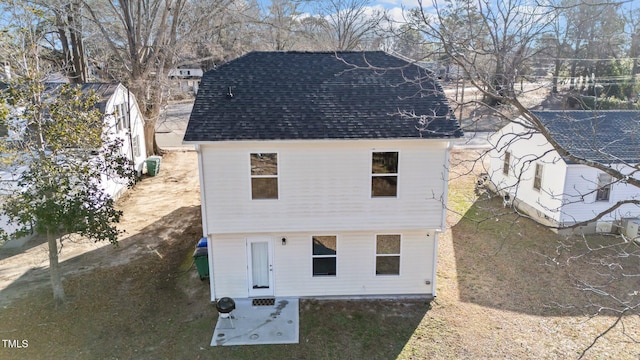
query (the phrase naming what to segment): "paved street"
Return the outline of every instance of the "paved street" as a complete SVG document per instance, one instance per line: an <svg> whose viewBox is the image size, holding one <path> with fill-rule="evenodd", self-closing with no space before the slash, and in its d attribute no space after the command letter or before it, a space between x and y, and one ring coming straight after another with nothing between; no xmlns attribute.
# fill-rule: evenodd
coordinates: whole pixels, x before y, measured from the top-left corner
<svg viewBox="0 0 640 360"><path fill-rule="evenodd" d="M192 108L193 108L193 101L188 102L174 103L166 105L164 109L162 110L156 126L156 140L160 148L165 149L193 149L193 145L183 145L182 142Z"/></svg>

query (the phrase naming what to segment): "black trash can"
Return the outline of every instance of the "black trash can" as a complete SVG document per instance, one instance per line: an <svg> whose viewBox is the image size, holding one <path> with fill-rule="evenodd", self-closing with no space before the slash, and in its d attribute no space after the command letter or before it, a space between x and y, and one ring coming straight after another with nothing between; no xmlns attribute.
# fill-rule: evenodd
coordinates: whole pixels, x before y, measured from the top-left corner
<svg viewBox="0 0 640 360"><path fill-rule="evenodd" d="M203 280L209 278L209 274L208 257L207 247L197 247L194 252L193 256L194 260L200 279Z"/></svg>

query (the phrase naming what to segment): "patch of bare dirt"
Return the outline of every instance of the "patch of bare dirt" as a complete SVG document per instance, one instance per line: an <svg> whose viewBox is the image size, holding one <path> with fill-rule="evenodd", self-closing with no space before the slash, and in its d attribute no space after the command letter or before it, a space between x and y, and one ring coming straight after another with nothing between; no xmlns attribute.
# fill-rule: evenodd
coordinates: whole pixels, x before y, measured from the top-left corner
<svg viewBox="0 0 640 360"><path fill-rule="evenodd" d="M200 202L198 172L195 152L170 152L163 157L158 175L154 177L145 177L119 199L116 206L125 212L118 227L122 232L117 248L106 242L95 242L79 237L72 237L63 241L59 254L62 272L65 277L94 269L126 264L150 253L162 256L158 248L161 244L170 244L175 241L176 234L184 230L186 225L200 218L199 208ZM24 294L26 289L49 285L48 264L48 247L43 237L36 237L22 249L0 249L0 306L5 305ZM194 243L202 235L194 232L192 238Z"/></svg>

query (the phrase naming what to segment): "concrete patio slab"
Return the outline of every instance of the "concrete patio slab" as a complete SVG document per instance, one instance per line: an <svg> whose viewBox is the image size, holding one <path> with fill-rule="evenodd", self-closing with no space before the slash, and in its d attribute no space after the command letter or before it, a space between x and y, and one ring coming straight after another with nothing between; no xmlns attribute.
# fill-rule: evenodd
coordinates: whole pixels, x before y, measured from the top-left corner
<svg viewBox="0 0 640 360"><path fill-rule="evenodd" d="M266 305L254 306L251 299L234 299L237 308L230 313L231 318L224 318L218 317L211 343L212 346L252 345L265 344L287 344L299 342L299 298L276 298L273 305Z"/></svg>

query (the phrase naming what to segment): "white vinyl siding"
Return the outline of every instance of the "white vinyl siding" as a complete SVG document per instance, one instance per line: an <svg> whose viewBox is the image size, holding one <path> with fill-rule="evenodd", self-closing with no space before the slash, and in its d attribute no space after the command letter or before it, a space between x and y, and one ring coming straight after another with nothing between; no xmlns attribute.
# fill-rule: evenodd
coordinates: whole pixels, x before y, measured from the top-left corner
<svg viewBox="0 0 640 360"><path fill-rule="evenodd" d="M630 185L617 183L609 194L609 201L596 201L597 180L602 171L583 165L565 163L540 134L527 134L518 139L514 139L514 135L527 133L521 125L510 124L491 137L490 141L494 150L489 153L490 168L489 177L491 182L502 191L510 193L517 202L524 202L543 216L562 224L568 224L591 219L596 215L610 207L612 203L620 200L640 197L640 190ZM602 218L602 221L638 216L637 206L625 205L613 213ZM495 149L506 149L506 143L511 154L511 168L515 173L508 177L503 174L504 152L499 152ZM535 167L536 162L544 165L544 172L540 191L534 189ZM626 166L622 172L629 174L632 170ZM635 175L640 179L640 174ZM544 154L543 158L537 158Z"/></svg>
<svg viewBox="0 0 640 360"><path fill-rule="evenodd" d="M528 130L517 124L510 124L489 138L493 149L489 154L490 167L489 176L490 181L503 193L508 193L515 203L523 202L527 204L542 216L555 221L560 221L561 215L562 201L567 165L553 150L541 134L529 134ZM534 188L537 165L541 165L544 170L543 177L540 182L540 191ZM509 152L509 175L504 174L506 150ZM554 181L545 181L544 177L546 173ZM536 148L537 154L531 151ZM503 150L499 153L497 149ZM519 135L518 139L514 138Z"/></svg>
<svg viewBox="0 0 640 360"><path fill-rule="evenodd" d="M611 188L612 190L609 195L609 201L597 201L595 193L597 190L597 177L602 173L600 170L583 165L572 164L568 166L566 182L564 191L566 204L563 208L562 222L569 223L590 219L609 208L612 203L627 199L640 198L640 190L632 185L621 183L617 183ZM638 207L632 204L628 204L616 209L613 213L605 215L601 220L606 221L618 220L624 217L636 217L640 214ZM613 165L614 168L619 169L624 173L629 174L633 171L631 168L621 165ZM636 174L635 177L640 179L640 174ZM577 201L580 199L585 199L582 201Z"/></svg>
<svg viewBox="0 0 640 360"><path fill-rule="evenodd" d="M375 236L381 233L399 233L394 231L379 231L375 232L341 232L336 234L338 241L338 253L337 262L338 276L329 276L313 277L311 272L312 264L310 240L315 233L306 232L286 233L286 246L279 241L274 242L274 260L273 271L275 296L356 296L397 295L401 294L414 295L424 295L433 294L434 275L432 262L435 245L436 233L432 231L402 231L402 270L399 276L375 276L376 252ZM251 234L229 234L227 235L215 235L210 238L213 256L215 293L218 297L225 296L241 298L248 296L248 281L246 247L245 238ZM280 233L267 234L277 239L284 235Z"/></svg>
<svg viewBox="0 0 640 360"><path fill-rule="evenodd" d="M246 232L311 231L320 234L327 231L350 230L368 230L376 228L421 229L437 229L441 227L443 207L441 199L446 193L445 174L446 142L425 140L362 141L311 141L229 142L201 145L205 203L209 231L216 234ZM254 201L245 194L250 193L251 183L247 173L250 166L248 153L269 152L278 154L278 201ZM390 143L400 153L399 164L398 188L403 190L394 198L370 198L371 152L389 148Z"/></svg>

